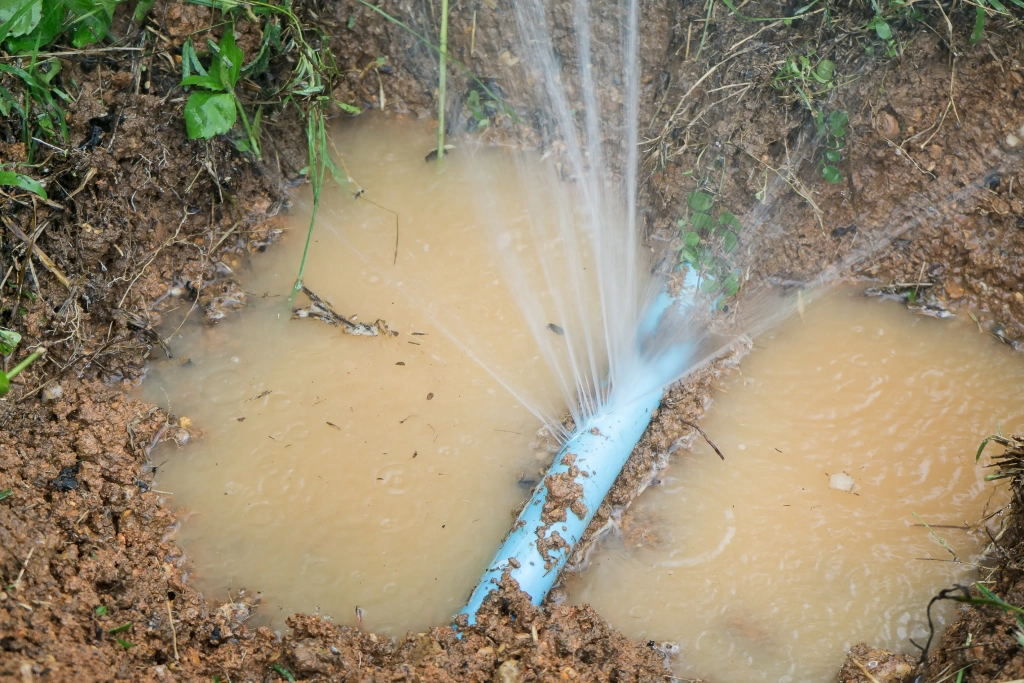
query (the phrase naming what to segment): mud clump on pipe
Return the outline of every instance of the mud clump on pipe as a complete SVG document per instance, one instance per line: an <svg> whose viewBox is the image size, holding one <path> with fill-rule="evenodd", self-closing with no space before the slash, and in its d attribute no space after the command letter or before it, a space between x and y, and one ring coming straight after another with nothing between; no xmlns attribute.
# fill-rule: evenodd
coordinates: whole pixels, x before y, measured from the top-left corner
<svg viewBox="0 0 1024 683"><path fill-rule="evenodd" d="M587 515L588 509L582 500L584 492L583 487L577 480L580 475L580 469L574 464L576 456L570 453L564 456L562 462L568 466L568 471L549 475L544 479L548 490L548 496L543 506L541 518L546 525L566 521L567 517L566 509L571 510L581 521Z"/></svg>

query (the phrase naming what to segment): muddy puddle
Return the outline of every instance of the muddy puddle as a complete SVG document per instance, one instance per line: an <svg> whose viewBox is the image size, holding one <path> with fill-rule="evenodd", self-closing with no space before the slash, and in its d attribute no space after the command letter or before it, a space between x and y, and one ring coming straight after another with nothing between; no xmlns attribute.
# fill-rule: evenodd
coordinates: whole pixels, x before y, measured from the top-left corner
<svg viewBox="0 0 1024 683"><path fill-rule="evenodd" d="M917 317L896 303L866 298L846 290L827 296L755 340L755 348L715 390L714 403L701 425L728 457L722 463L702 441L675 461L629 510L618 532L594 551L590 567L567 583L571 602L588 602L628 637L678 642L677 675L720 681L831 681L848 648L856 642L916 654L908 639L927 639L926 602L938 589L971 576L970 563L986 539L984 531L964 529L1006 502L1004 493L983 481L986 471L973 465L979 440L1000 426L1005 434L1024 428L1024 364L1021 357L968 322ZM958 562L921 523L928 523L957 556ZM938 610L943 625L953 616L953 610Z"/></svg>
<svg viewBox="0 0 1024 683"><path fill-rule="evenodd" d="M353 185L326 191L305 277L311 290L363 324L384 319L388 331L376 337L353 336L312 319L293 320L288 299L305 237L309 198L299 194L280 245L238 267L250 306L210 328L189 318L169 340L177 358L155 362L144 396L191 420L195 437L183 445L164 444L150 456L159 467L156 484L183 512L176 538L187 553L194 580L209 597L244 588L263 592L257 621L279 628L293 611L318 612L341 622L396 635L445 622L460 608L552 452L535 439L542 419L565 408L565 387L544 365L545 352L517 305L524 287L541 293L542 268L524 257L512 282L494 247L496 235L504 247L523 252L529 222L565 211L546 172L529 173L503 149L456 150L442 167L424 161L434 135L420 123L367 118L335 135ZM569 580L569 600L589 602L628 636L680 643L677 672L718 680L826 680L855 641L909 652L908 637L924 638L924 605L935 590L966 574L984 535L959 528L1002 504L971 460L981 434L1024 428L1024 406L1015 390L1024 382L1024 362L970 324L912 316L903 307L843 292L822 298L755 342L755 349L721 385L703 426L729 457L723 464L701 443L677 460L623 518L620 535L602 544L584 573ZM935 527L963 562L957 564L913 515ZM548 335L561 339L560 319L550 313Z"/></svg>
<svg viewBox="0 0 1024 683"><path fill-rule="evenodd" d="M544 189L520 186L514 164L501 149L453 153L441 169L423 159L437 139L423 123L367 119L335 137L354 185L326 189L304 279L307 286L343 314L369 324L381 318L396 335L352 336L313 319L293 320L287 299L296 273L308 219L308 197L299 194L282 242L256 258L241 280L250 302L246 311L209 327L187 322L169 343L179 358L157 362L144 386L145 397L189 418L204 435L182 447L162 445L151 457L160 466L156 483L186 512L176 538L186 551L198 585L211 597L242 587L262 590L263 606L257 620L280 627L288 613L318 611L346 624L355 624L359 607L364 628L397 635L446 622L460 607L509 526L512 509L523 500L551 453L534 443L541 422L508 391L527 397L532 407L562 405L560 390L547 376L493 251L489 209L509 215L544 211ZM509 180L493 186L487 202L476 202L481 168ZM494 359L500 382L466 353L468 347L481 359Z"/></svg>

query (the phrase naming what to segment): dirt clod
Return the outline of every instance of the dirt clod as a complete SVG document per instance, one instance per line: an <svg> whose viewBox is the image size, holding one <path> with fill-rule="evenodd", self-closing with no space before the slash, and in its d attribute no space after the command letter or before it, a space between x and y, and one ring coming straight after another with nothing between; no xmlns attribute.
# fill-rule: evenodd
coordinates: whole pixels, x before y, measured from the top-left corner
<svg viewBox="0 0 1024 683"><path fill-rule="evenodd" d="M913 657L884 650L871 648L863 642L851 648L839 674L838 683L910 683L918 671L917 662Z"/></svg>

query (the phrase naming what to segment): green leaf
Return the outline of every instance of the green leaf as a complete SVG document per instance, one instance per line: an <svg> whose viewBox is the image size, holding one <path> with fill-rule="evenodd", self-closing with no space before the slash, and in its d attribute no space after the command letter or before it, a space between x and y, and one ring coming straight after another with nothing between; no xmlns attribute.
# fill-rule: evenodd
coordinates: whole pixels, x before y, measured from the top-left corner
<svg viewBox="0 0 1024 683"><path fill-rule="evenodd" d="M837 163L841 161L842 157L841 153L837 150L828 150L825 152L825 156L828 161L832 163Z"/></svg>
<svg viewBox="0 0 1024 683"><path fill-rule="evenodd" d="M280 38L281 30L280 25L277 21L271 20L266 22L263 32L260 47L256 55L250 63L242 68L241 75L244 77L251 77L265 72L268 66L272 48L276 47L280 50Z"/></svg>
<svg viewBox="0 0 1024 683"><path fill-rule="evenodd" d="M735 274L731 274L726 280L724 284L724 291L727 296L733 296L739 291L739 277Z"/></svg>
<svg viewBox="0 0 1024 683"><path fill-rule="evenodd" d="M136 5L134 15L135 21L142 21L154 5L156 0L139 0Z"/></svg>
<svg viewBox="0 0 1024 683"><path fill-rule="evenodd" d="M109 630L108 632L112 635L114 635L128 631L132 626L133 622L128 622L120 626Z"/></svg>
<svg viewBox="0 0 1024 683"><path fill-rule="evenodd" d="M698 260L698 255L695 249L691 247L686 247L681 251L681 256L684 261L691 265L695 265Z"/></svg>
<svg viewBox="0 0 1024 683"><path fill-rule="evenodd" d="M42 0L4 0L0 5L0 20L4 33L0 40L9 36L14 37L25 35L31 32L39 23L42 15L43 4Z"/></svg>
<svg viewBox="0 0 1024 683"><path fill-rule="evenodd" d="M41 87L48 87L52 88L51 82L61 70L61 63L59 59L55 58L51 58L40 62L34 67L33 72L37 83ZM59 91L53 88L54 92L59 92Z"/></svg>
<svg viewBox="0 0 1024 683"><path fill-rule="evenodd" d="M116 642L120 645L126 650L136 646L136 645L125 640L120 638L115 638Z"/></svg>
<svg viewBox="0 0 1024 683"><path fill-rule="evenodd" d="M218 46L221 82L223 83L223 90L228 91L233 90L240 76L243 59L243 51L236 46L234 35L234 24L229 24L224 27L223 34Z"/></svg>
<svg viewBox="0 0 1024 683"><path fill-rule="evenodd" d="M0 329L0 354L6 356L12 353L21 340L21 335L16 331L4 329Z"/></svg>
<svg viewBox="0 0 1024 683"><path fill-rule="evenodd" d="M702 281L700 289L708 293L712 293L716 291L721 287L721 283L713 279L708 278Z"/></svg>
<svg viewBox="0 0 1024 683"><path fill-rule="evenodd" d="M714 203L714 197L706 192L700 191L696 191L688 193L688 205L693 211L702 212L706 212L710 210Z"/></svg>
<svg viewBox="0 0 1024 683"><path fill-rule="evenodd" d="M202 87L210 90L217 91L222 91L221 82L209 75L203 75L195 74L182 79L181 84L183 86L188 86L193 85Z"/></svg>
<svg viewBox="0 0 1024 683"><path fill-rule="evenodd" d="M111 25L114 9L117 4L117 0L62 0L72 12L72 24L74 28L72 42L75 47L82 47L89 44L101 41L108 33Z"/></svg>
<svg viewBox="0 0 1024 683"><path fill-rule="evenodd" d="M976 15L974 28L968 42L972 45L978 43L981 39L984 31L985 17L985 12L983 7L979 6L976 9Z"/></svg>
<svg viewBox="0 0 1024 683"><path fill-rule="evenodd" d="M687 226L688 222L686 218L680 218L677 222L677 229L682 230Z"/></svg>
<svg viewBox="0 0 1024 683"><path fill-rule="evenodd" d="M828 83L834 77L835 65L831 60L824 59L818 64L814 74L817 80L821 83Z"/></svg>
<svg viewBox="0 0 1024 683"><path fill-rule="evenodd" d="M725 232L723 239L723 249L728 253L734 251L738 245L738 241L736 235L732 232Z"/></svg>
<svg viewBox="0 0 1024 683"><path fill-rule="evenodd" d="M841 172L835 167L831 165L825 165L823 169L823 176L830 184L837 184L841 182L843 178Z"/></svg>
<svg viewBox="0 0 1024 683"><path fill-rule="evenodd" d="M202 76L208 76L208 73L201 63L190 39L187 39L182 47L182 71L183 79L182 84L184 85L186 80L190 78L193 72Z"/></svg>
<svg viewBox="0 0 1024 683"><path fill-rule="evenodd" d="M687 232L683 237L684 244L688 247L696 247L700 242L700 237L697 233L693 232Z"/></svg>
<svg viewBox="0 0 1024 683"><path fill-rule="evenodd" d="M998 442L1003 438L998 435L990 435L983 440L980 444L976 454L976 463L979 461L982 454L985 449L990 441L995 440Z"/></svg>
<svg viewBox="0 0 1024 683"><path fill-rule="evenodd" d="M713 225L713 221L709 214L698 212L693 214L690 220L693 227L697 230L705 230Z"/></svg>
<svg viewBox="0 0 1024 683"><path fill-rule="evenodd" d="M95 610L95 614L98 616L102 616L106 615L108 610L106 606L100 605L102 606L98 606Z"/></svg>
<svg viewBox="0 0 1024 683"><path fill-rule="evenodd" d="M208 139L231 130L235 123L237 113L233 95L228 93L213 93L204 91L191 93L185 106L184 115L189 139L203 138Z"/></svg>
<svg viewBox="0 0 1024 683"><path fill-rule="evenodd" d="M37 181L23 174L10 171L0 171L0 186L14 186L33 193L45 199L47 198L45 188Z"/></svg>
<svg viewBox="0 0 1024 683"><path fill-rule="evenodd" d="M283 677L292 683L296 680L293 674L287 669L277 663L273 664L273 669Z"/></svg>
<svg viewBox="0 0 1024 683"><path fill-rule="evenodd" d="M892 39L892 32L891 28L887 22L879 17L872 20L872 28L874 28L876 33L879 38L886 41Z"/></svg>
<svg viewBox="0 0 1024 683"><path fill-rule="evenodd" d="M0 492L0 500L3 500L9 497L13 497L13 492L12 488L6 488Z"/></svg>
<svg viewBox="0 0 1024 683"><path fill-rule="evenodd" d="M718 217L718 220L720 224L731 229L735 232L740 232L742 229L742 225L738 219L731 212L725 211L721 211Z"/></svg>
<svg viewBox="0 0 1024 683"><path fill-rule="evenodd" d="M361 113L361 110L357 107L341 101L339 100L335 100L335 104L343 111L352 115L357 115Z"/></svg>
<svg viewBox="0 0 1024 683"><path fill-rule="evenodd" d="M1010 0L1012 3L1023 9L1024 9L1024 0Z"/></svg>
<svg viewBox="0 0 1024 683"><path fill-rule="evenodd" d="M845 136L847 127L849 122L849 115L843 110L835 110L829 114L827 120L830 132L834 137L841 138Z"/></svg>
<svg viewBox="0 0 1024 683"><path fill-rule="evenodd" d="M987 0L992 7L999 12L1004 14L1008 14L1006 7L998 0Z"/></svg>
<svg viewBox="0 0 1024 683"><path fill-rule="evenodd" d="M42 10L40 20L34 29L24 36L9 38L6 43L7 49L12 53L36 51L52 42L62 31L64 19L66 15L66 9L60 0L42 0Z"/></svg>

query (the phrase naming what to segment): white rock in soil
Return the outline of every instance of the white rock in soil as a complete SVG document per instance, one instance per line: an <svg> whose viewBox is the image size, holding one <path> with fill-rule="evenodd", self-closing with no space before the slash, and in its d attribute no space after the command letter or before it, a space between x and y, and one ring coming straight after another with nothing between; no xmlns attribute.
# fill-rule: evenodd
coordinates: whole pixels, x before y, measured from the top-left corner
<svg viewBox="0 0 1024 683"><path fill-rule="evenodd" d="M844 472L841 472L830 475L829 488L831 489L843 491L848 493L851 492L855 484L853 477Z"/></svg>
<svg viewBox="0 0 1024 683"><path fill-rule="evenodd" d="M1011 148L1016 148L1020 144L1021 140L1017 136L1011 133L1006 136L1006 145Z"/></svg>
<svg viewBox="0 0 1024 683"><path fill-rule="evenodd" d="M52 402L60 400L63 396L63 391L61 385L57 384L49 385L43 388L41 393L41 397L44 402Z"/></svg>

